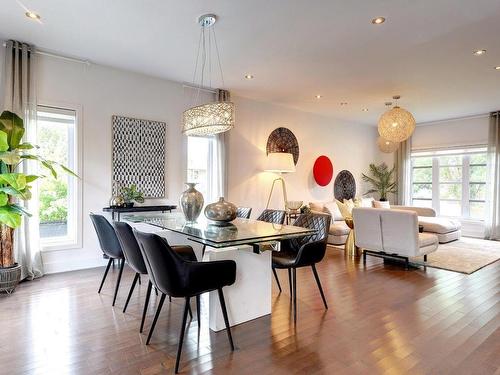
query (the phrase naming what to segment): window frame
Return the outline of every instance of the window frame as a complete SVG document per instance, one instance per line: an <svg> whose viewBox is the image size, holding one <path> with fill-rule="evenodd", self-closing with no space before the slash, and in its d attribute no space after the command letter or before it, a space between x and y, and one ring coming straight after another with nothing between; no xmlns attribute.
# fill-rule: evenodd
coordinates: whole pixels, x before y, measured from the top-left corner
<svg viewBox="0 0 500 375"><path fill-rule="evenodd" d="M73 206L74 208L74 226L75 234L71 237L66 237L59 239L44 239L40 238L40 247L42 252L48 252L83 248L82 247L83 219L83 175L83 158L82 154L83 148L83 136L82 115L83 111L81 105L63 102L56 102L39 100L37 104L37 114L40 107L50 108L71 111L75 112L75 126L74 137L75 137L73 154L74 158L74 166L73 170L80 178L73 178L74 188Z"/></svg>
<svg viewBox="0 0 500 375"><path fill-rule="evenodd" d="M486 182L471 181L470 176L470 168L476 166L487 166L487 163L475 163L471 164L471 155L486 154L486 145L476 145L478 146L462 147L455 149L417 150L413 150L411 154L411 174L410 179L411 183L410 200L413 205L413 201L432 201L432 207L438 216L441 215L441 202L447 201L454 202L460 202L461 206L461 212L460 216L447 216L457 218L463 221L478 222L484 223L484 219L474 218L470 217L470 204L475 202L478 203L486 203L486 200L470 199L470 184L486 185ZM420 157L432 157L432 182L414 182L414 170L421 168L429 168L429 166L414 166L414 159ZM461 167L461 181L440 181L440 172L442 167ZM461 189L461 199L440 198L440 189L442 185L455 185L460 183ZM413 186L420 184L431 184L432 188L432 198L419 198L413 196ZM440 165L439 158L443 156L461 156L462 160L461 164L452 164Z"/></svg>

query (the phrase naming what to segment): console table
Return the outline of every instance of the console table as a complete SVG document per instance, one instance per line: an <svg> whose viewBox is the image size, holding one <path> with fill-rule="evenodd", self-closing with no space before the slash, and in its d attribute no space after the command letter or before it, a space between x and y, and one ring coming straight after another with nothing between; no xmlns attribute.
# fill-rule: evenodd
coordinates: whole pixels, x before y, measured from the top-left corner
<svg viewBox="0 0 500 375"><path fill-rule="evenodd" d="M120 213L128 213L151 212L163 212L161 213L170 212L178 207L175 205L157 205L155 206L144 206L122 207L107 207L103 208L103 212L111 212L113 221L115 220L115 216L118 217L116 221L120 221Z"/></svg>

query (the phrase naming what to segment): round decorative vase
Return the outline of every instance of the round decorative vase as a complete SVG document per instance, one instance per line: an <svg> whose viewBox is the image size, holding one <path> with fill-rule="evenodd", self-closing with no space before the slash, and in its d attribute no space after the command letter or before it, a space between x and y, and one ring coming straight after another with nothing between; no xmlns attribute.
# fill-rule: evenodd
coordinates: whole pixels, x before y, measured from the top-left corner
<svg viewBox="0 0 500 375"><path fill-rule="evenodd" d="M16 263L14 266L5 268L0 268L0 292L6 292L9 294L13 292L20 281L21 275L21 265Z"/></svg>
<svg viewBox="0 0 500 375"><path fill-rule="evenodd" d="M123 197L122 197L118 195L111 198L109 202L109 206L112 208L121 207L123 207L125 203Z"/></svg>
<svg viewBox="0 0 500 375"><path fill-rule="evenodd" d="M180 197L179 202L184 215L187 222L195 222L199 216L203 207L204 201L203 195L198 191L195 188L196 183L186 183L188 189L183 192Z"/></svg>
<svg viewBox="0 0 500 375"><path fill-rule="evenodd" d="M204 212L207 219L211 220L214 224L219 225L223 225L232 221L236 218L237 214L237 207L233 204L229 202L225 201L223 197L220 197L218 201L214 203L207 205Z"/></svg>

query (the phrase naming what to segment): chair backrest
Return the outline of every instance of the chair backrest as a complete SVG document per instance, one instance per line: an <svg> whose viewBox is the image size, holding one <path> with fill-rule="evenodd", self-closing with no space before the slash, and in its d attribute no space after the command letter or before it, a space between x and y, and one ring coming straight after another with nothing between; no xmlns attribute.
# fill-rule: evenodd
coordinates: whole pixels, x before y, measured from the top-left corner
<svg viewBox="0 0 500 375"><path fill-rule="evenodd" d="M113 225L122 249L125 258L130 267L136 272L143 274L148 274L147 270L142 253L136 238L134 235L132 227L128 224L124 222L114 222Z"/></svg>
<svg viewBox="0 0 500 375"><path fill-rule="evenodd" d="M419 254L419 244L418 217L416 212L410 211L386 209L364 208L354 208L353 213L355 236L357 246L371 250L407 256L415 256Z"/></svg>
<svg viewBox="0 0 500 375"><path fill-rule="evenodd" d="M91 213L90 216L91 219L97 234L101 249L103 253L112 258L123 258L123 252L115 231L113 227L105 217L101 215Z"/></svg>
<svg viewBox="0 0 500 375"><path fill-rule="evenodd" d="M177 254L172 249L169 245L166 239L155 234L141 232L134 229L134 234L139 244L148 272L151 281L156 288L162 292L171 296L175 296L182 294L184 286L183 282L186 278L186 274L187 268L184 260Z"/></svg>
<svg viewBox="0 0 500 375"><path fill-rule="evenodd" d="M279 210L265 209L259 216L256 220L277 224L283 224L285 219L285 211L281 210Z"/></svg>
<svg viewBox="0 0 500 375"><path fill-rule="evenodd" d="M298 250L301 246L307 243L321 241L325 242L325 250L326 247L331 219L330 215L318 213L309 213L305 214L301 214L292 225L315 230L317 231L314 234L302 237L295 238L290 240L293 247Z"/></svg>
<svg viewBox="0 0 500 375"><path fill-rule="evenodd" d="M249 219L251 214L252 208L248 207L238 207L237 210L237 217L242 218Z"/></svg>

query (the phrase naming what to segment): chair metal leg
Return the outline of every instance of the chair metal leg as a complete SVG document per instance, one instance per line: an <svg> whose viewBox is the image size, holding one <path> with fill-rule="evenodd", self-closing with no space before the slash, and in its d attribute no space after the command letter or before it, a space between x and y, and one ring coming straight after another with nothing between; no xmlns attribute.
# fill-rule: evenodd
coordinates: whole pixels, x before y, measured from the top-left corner
<svg viewBox="0 0 500 375"><path fill-rule="evenodd" d="M297 316L297 288L296 290L297 285L296 272L296 268L293 268L292 271L293 291L293 310L294 320L294 324L296 324Z"/></svg>
<svg viewBox="0 0 500 375"><path fill-rule="evenodd" d="M139 274L138 282L140 286L142 284L141 280L141 276Z"/></svg>
<svg viewBox="0 0 500 375"><path fill-rule="evenodd" d="M120 264L120 268L117 281L112 305L113 307L115 304L117 295L121 279L125 262L125 259L121 259L121 262L119 259Z"/></svg>
<svg viewBox="0 0 500 375"><path fill-rule="evenodd" d="M129 303L131 297L133 293L135 287L138 280L140 280L140 274L138 273L136 273L128 295L127 298L126 302L123 309L123 313L125 313Z"/></svg>
<svg viewBox="0 0 500 375"><path fill-rule="evenodd" d="M279 280L278 276L276 272L275 268L272 268L273 273L279 289L280 294L282 291L282 290Z"/></svg>
<svg viewBox="0 0 500 375"><path fill-rule="evenodd" d="M191 306L189 302L188 307L188 311L190 318L191 321L193 318L193 316Z"/></svg>
<svg viewBox="0 0 500 375"><path fill-rule="evenodd" d="M291 300L293 296L292 289L292 277L291 272L292 272L290 268L287 269L288 273L289 287L290 294L290 298Z"/></svg>
<svg viewBox="0 0 500 375"><path fill-rule="evenodd" d="M98 291L98 293L100 293L106 278L110 268L113 261L113 260L111 257L109 260L104 274L99 288Z"/></svg>
<svg viewBox="0 0 500 375"><path fill-rule="evenodd" d="M198 330L198 334L200 331L201 326L201 322L200 315L201 315L200 310L200 295L197 295L196 298L196 308L197 312Z"/></svg>
<svg viewBox="0 0 500 375"><path fill-rule="evenodd" d="M184 309L183 318L180 335L177 354L175 368L175 373L177 374L178 372L182 349L184 337L187 318L188 309L190 304L190 297L186 297L185 307Z"/></svg>
<svg viewBox="0 0 500 375"><path fill-rule="evenodd" d="M204 254L206 250L206 245L203 245L202 250L202 257L201 257L203 261Z"/></svg>
<svg viewBox="0 0 500 375"><path fill-rule="evenodd" d="M425 254L423 260L424 258L424 262L427 262L427 254Z"/></svg>
<svg viewBox="0 0 500 375"><path fill-rule="evenodd" d="M311 265L316 281L318 287L325 307L325 309L328 309L328 306L326 300L318 274L316 268L314 263L312 266Z"/></svg>
<svg viewBox="0 0 500 375"><path fill-rule="evenodd" d="M144 332L143 331L145 320L146 314L148 309L149 301L152 289L152 285L151 281L148 281L148 285L144 307L142 317L140 328L140 333Z"/></svg>
<svg viewBox="0 0 500 375"><path fill-rule="evenodd" d="M169 301L171 304L172 300L171 296L169 296L169 297Z"/></svg>
<svg viewBox="0 0 500 375"><path fill-rule="evenodd" d="M222 288L219 288L218 291L220 303L225 323L227 333L231 348L232 351L234 351L234 345L233 341L230 327L227 312L226 306L223 294Z"/></svg>
<svg viewBox="0 0 500 375"><path fill-rule="evenodd" d="M156 324L162 308L166 295L164 294L162 294L158 305L157 310L148 335L146 342L146 345L150 344L149 343Z"/></svg>
<svg viewBox="0 0 500 375"><path fill-rule="evenodd" d="M363 251L363 265L366 265L366 253L367 252Z"/></svg>

